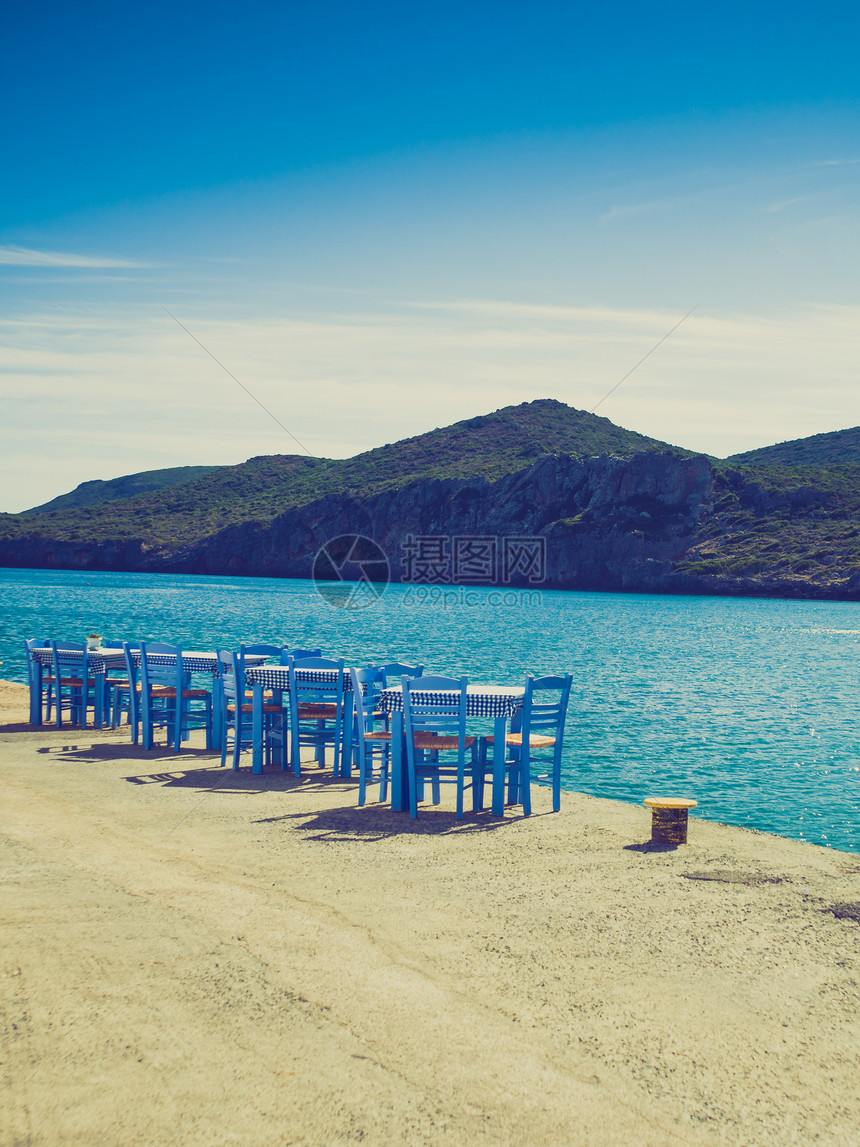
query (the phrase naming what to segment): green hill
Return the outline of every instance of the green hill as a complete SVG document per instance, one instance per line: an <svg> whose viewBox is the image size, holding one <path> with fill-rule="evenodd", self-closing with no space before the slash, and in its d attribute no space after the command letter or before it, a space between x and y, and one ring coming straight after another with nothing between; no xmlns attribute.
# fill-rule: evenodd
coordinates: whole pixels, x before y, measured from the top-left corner
<svg viewBox="0 0 860 1147"><path fill-rule="evenodd" d="M748 466L821 467L831 467L860 464L860 426L848 429L815 435L797 440L792 440L731 456L727 461Z"/></svg>
<svg viewBox="0 0 860 1147"><path fill-rule="evenodd" d="M136 473L109 480L93 480L82 483L73 491L59 496L44 504L23 512L29 515L71 510L98 505L184 484L219 468L215 466L183 466Z"/></svg>
<svg viewBox="0 0 860 1147"><path fill-rule="evenodd" d="M527 467L536 457L553 452L587 456L603 453L627 455L643 451L668 451L686 455L691 453L617 426L609 420L575 409L555 400L545 399L509 407L343 459L312 458L294 455L262 456L232 467L208 468L202 476L160 490L74 507L56 507L61 498L25 515L4 515L0 520L0 533L7 537L25 534L66 540L143 538L152 545L185 546L226 526L244 521L268 522L286 509L347 491L358 496L394 489L419 478L461 478L479 475L491 480Z"/></svg>

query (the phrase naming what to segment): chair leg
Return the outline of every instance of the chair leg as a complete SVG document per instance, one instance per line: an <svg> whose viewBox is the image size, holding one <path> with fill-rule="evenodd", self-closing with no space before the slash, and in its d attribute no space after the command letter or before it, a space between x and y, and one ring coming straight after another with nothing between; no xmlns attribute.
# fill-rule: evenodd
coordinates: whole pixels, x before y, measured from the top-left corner
<svg viewBox="0 0 860 1147"><path fill-rule="evenodd" d="M205 705L206 713L205 746L207 750L211 750L213 746L213 710L211 697L207 697Z"/></svg>
<svg viewBox="0 0 860 1147"><path fill-rule="evenodd" d="M483 807L483 775L480 771L478 760L477 746L473 745L471 751L471 773L472 805L473 811L481 811Z"/></svg>
<svg viewBox="0 0 860 1147"><path fill-rule="evenodd" d="M225 710L222 714L221 727L221 767L226 767L227 744L227 740L229 724L228 717Z"/></svg>
<svg viewBox="0 0 860 1147"><path fill-rule="evenodd" d="M380 788L379 799L381 803L387 802L389 784L391 755L386 745L382 755L380 777Z"/></svg>
<svg viewBox="0 0 860 1147"><path fill-rule="evenodd" d="M552 783L553 799L553 812L560 812L560 791L561 769L561 746L557 746L553 761L553 779Z"/></svg>
<svg viewBox="0 0 860 1147"><path fill-rule="evenodd" d="M363 807L366 800L368 758L372 766L372 750L366 744L360 745L356 741L356 749L358 757L359 786L358 803L358 807Z"/></svg>
<svg viewBox="0 0 860 1147"><path fill-rule="evenodd" d="M520 798L525 816L531 815L531 762L529 749L524 745L521 753L520 760L519 778Z"/></svg>

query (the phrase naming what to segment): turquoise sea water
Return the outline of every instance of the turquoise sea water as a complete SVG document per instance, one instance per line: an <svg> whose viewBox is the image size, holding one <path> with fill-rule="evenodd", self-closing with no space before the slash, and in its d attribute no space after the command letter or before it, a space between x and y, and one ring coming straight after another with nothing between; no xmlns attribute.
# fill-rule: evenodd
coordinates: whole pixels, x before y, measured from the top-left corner
<svg viewBox="0 0 860 1147"><path fill-rule="evenodd" d="M391 586L377 603L355 613L329 605L310 581L55 571L0 570L3 610L0 625L0 677L24 681L23 640L33 635L82 640L93 628L107 637L173 641L193 649L279 639L298 646L319 645L326 655L344 656L348 664L419 659L432 671L467 675L476 683L519 684L526 670L540 674L570 669L574 679L565 749L565 788L639 803L648 794L690 795L700 802L696 815L844 850L860 851L860 744L858 690L860 604L747 599L514 591L507 598L498 590Z"/></svg>

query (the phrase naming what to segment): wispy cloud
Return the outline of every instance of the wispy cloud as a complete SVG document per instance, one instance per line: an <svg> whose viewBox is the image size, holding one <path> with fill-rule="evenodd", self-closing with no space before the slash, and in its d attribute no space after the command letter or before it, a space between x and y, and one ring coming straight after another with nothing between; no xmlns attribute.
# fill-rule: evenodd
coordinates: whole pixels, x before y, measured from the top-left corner
<svg viewBox="0 0 860 1147"><path fill-rule="evenodd" d="M68 267L87 268L137 268L150 266L150 264L135 261L97 256L90 256L73 253L42 251L14 246L0 246L0 264L19 266Z"/></svg>

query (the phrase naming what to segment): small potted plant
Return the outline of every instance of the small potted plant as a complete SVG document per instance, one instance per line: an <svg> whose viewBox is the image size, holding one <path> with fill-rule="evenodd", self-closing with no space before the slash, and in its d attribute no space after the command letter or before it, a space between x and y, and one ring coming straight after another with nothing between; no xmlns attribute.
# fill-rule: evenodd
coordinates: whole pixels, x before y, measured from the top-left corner
<svg viewBox="0 0 860 1147"><path fill-rule="evenodd" d="M87 649L91 651L96 651L100 649L102 639L101 635L92 632L87 638Z"/></svg>

